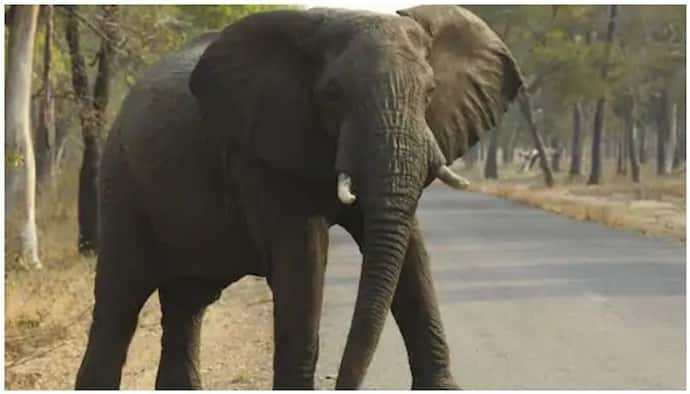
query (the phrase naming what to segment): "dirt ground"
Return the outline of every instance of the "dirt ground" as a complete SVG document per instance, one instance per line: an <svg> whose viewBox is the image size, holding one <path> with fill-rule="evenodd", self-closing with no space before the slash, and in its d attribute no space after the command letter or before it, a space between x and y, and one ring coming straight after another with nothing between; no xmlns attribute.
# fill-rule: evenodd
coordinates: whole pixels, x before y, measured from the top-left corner
<svg viewBox="0 0 690 394"><path fill-rule="evenodd" d="M18 248L18 225L10 218L5 219L5 389L71 389L85 348L93 303L94 258L81 257L77 252L77 230L76 209L78 170L64 171L54 196L41 196L37 211L41 258L45 269L38 271L26 271L15 259ZM272 371L272 305L270 291L263 279L247 277L225 290L220 300L209 307L205 316L202 337L201 361L203 386L210 389L267 389L271 387ZM160 350L160 314L157 295L153 294L141 312L138 327L130 347L122 379L122 389L153 389Z"/></svg>
<svg viewBox="0 0 690 394"><path fill-rule="evenodd" d="M686 175L684 170L667 176L656 176L652 162L642 168L642 181L638 184L632 183L628 177L616 174L612 163L606 163L604 170L604 182L600 185L586 185L587 176L573 178L567 175L567 162L562 166L565 170L554 174L556 185L552 188L548 188L544 185L543 176L537 165L531 172L521 172L515 167L504 167L499 169L499 180L486 180L483 176L483 163L470 169L457 168L459 172L472 180L471 190L513 200L580 220L592 221L625 231L640 233L654 238L686 241Z"/></svg>
<svg viewBox="0 0 690 394"><path fill-rule="evenodd" d="M74 206L50 205L50 211L39 212L39 238L44 269L39 271L25 271L15 260L17 241L16 223L6 221L5 246L5 389L71 389L84 351L91 318L93 295L94 259L80 257L76 251L76 223ZM204 320L201 355L203 385L206 389L267 389L271 387L272 371L272 305L270 292L263 279L248 277L226 289L219 301L210 306ZM123 373L122 389L153 389L160 350L160 314L157 295L153 294L143 309Z"/></svg>
<svg viewBox="0 0 690 394"><path fill-rule="evenodd" d="M270 293L263 279L248 277L227 289L219 301L212 305L205 316L202 337L202 373L204 387L210 389L269 389L271 384L271 369L272 337ZM36 389L41 390L72 389L76 373L85 347L91 308L90 297L81 297L84 303L71 305L71 309L79 312L71 320L71 324L59 328L54 324L48 323L49 328L41 329L40 325L31 329L24 328L25 324L6 321L6 364L5 389ZM160 312L157 298L154 294L142 310L137 331L130 347L127 363L123 372L121 388L138 390L153 389L160 352ZM48 338L40 339L41 335Z"/></svg>

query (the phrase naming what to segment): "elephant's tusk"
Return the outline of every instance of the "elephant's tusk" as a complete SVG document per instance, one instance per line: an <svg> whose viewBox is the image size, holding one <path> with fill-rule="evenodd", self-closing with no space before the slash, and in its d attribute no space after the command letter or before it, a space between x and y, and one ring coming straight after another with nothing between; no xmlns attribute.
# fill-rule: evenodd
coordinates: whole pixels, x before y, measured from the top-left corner
<svg viewBox="0 0 690 394"><path fill-rule="evenodd" d="M437 171L437 176L442 182L451 187L459 190L463 190L468 188L470 184L470 181L463 177L455 173L449 168L445 165L441 165Z"/></svg>
<svg viewBox="0 0 690 394"><path fill-rule="evenodd" d="M356 197L351 191L351 186L352 182L351 177L344 173L340 173L338 176L337 190L337 194L339 199L343 204L350 205L355 201Z"/></svg>

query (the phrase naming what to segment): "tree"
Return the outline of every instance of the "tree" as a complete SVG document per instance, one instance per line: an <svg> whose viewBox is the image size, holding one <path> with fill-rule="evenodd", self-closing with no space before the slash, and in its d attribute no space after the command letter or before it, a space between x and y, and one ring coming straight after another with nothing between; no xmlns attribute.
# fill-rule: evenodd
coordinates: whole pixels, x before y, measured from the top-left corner
<svg viewBox="0 0 690 394"><path fill-rule="evenodd" d="M79 196L78 207L79 237L78 246L81 253L97 252L98 240L98 201L97 197L98 169L100 158L101 141L104 135L106 109L109 101L111 80L113 72L113 62L118 41L117 6L103 5L100 29L102 33L100 48L96 57L98 64L97 72L93 90L93 95L89 94L89 84L84 59L80 49L80 39L78 15L76 6L64 6L67 10L66 36L70 51L72 66L73 87L79 102L81 127L84 146L82 162L79 177Z"/></svg>
<svg viewBox="0 0 690 394"><path fill-rule="evenodd" d="M682 95L682 99L681 104L679 107L677 123L677 140L676 149L674 155L673 164L673 168L676 169L682 167L685 162L686 154L686 140L685 117L685 95ZM683 88L682 91L686 91Z"/></svg>
<svg viewBox="0 0 690 394"><path fill-rule="evenodd" d="M508 138L505 138L505 142L502 151L502 157L504 165L513 163L514 149L515 145L515 141L519 131L519 126L515 125L513 128Z"/></svg>
<svg viewBox="0 0 690 394"><path fill-rule="evenodd" d="M622 175L627 175L628 167L628 162L627 141L627 130L623 130L625 131L617 137L618 141L617 148L617 174Z"/></svg>
<svg viewBox="0 0 690 394"><path fill-rule="evenodd" d="M638 129L639 139L639 160L641 164L647 164L647 146L646 131L646 127L642 123Z"/></svg>
<svg viewBox="0 0 690 394"><path fill-rule="evenodd" d="M601 152L605 118L606 104L606 96L602 95L597 102L596 109L592 145L592 153L590 177L588 183L597 185L601 183L602 167L602 157ZM606 81L609 71L609 64L611 51L613 44L616 26L616 20L618 12L618 5L611 5L606 40L607 46L605 59L601 69L601 80Z"/></svg>
<svg viewBox="0 0 690 394"><path fill-rule="evenodd" d="M40 189L54 190L55 186L55 175L57 163L57 145L59 141L56 135L55 112L55 102L53 89L52 76L53 19L53 5L42 6L45 21L43 67L41 93L39 108L38 124L36 128L35 139L37 170L37 182Z"/></svg>
<svg viewBox="0 0 690 394"><path fill-rule="evenodd" d="M636 123L636 99L634 94L630 93L625 96L624 108L625 114L625 140L627 155L631 170L631 174L633 182L638 183L640 182L640 163L637 156L636 143L637 126Z"/></svg>
<svg viewBox="0 0 690 394"><path fill-rule="evenodd" d="M6 80L5 118L6 136L10 141L8 148L9 166L14 168L14 178L11 182L14 187L10 191L11 196L16 193L22 195L23 207L23 222L21 260L31 268L42 268L38 252L39 248L36 224L35 205L36 171L30 120L31 81L33 60L33 51L39 6L16 6L14 9L9 28Z"/></svg>
<svg viewBox="0 0 690 394"><path fill-rule="evenodd" d="M582 149L581 145L582 141L581 129L582 121L582 112L581 103L578 99L573 106L573 128L571 148L571 160L569 174L571 176L580 176L582 170L581 157Z"/></svg>
<svg viewBox="0 0 690 394"><path fill-rule="evenodd" d="M486 179L498 179L498 165L497 160L498 154L497 154L499 142L499 138L501 133L502 128L499 124L499 126L494 128L490 133L490 139L486 157L485 167L484 174Z"/></svg>
<svg viewBox="0 0 690 394"><path fill-rule="evenodd" d="M529 96L526 92L522 92L518 99L523 114L526 120L539 156L539 160L540 166L544 175L546 185L551 188L554 184L554 180L549 163L547 158L543 140L539 132L538 128L534 119L533 112Z"/></svg>

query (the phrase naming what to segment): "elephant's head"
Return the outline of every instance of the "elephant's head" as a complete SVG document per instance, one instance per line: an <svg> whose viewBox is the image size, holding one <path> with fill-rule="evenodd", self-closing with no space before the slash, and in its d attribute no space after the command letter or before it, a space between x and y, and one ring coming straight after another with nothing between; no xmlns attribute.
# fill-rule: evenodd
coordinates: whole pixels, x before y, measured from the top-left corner
<svg viewBox="0 0 690 394"><path fill-rule="evenodd" d="M340 388L358 388L370 362L394 294L407 245L409 231L422 189L437 177L451 185L458 180L446 166L465 153L485 131L495 126L522 86L522 79L515 61L505 45L485 23L464 8L453 6L421 6L398 12L399 16L317 9L306 11L278 11L252 15L228 27L206 50L191 76L190 85L211 125L223 125L239 144L278 170L311 179L338 179L337 195L345 205L358 201L364 216L364 261L354 315L336 386Z"/></svg>

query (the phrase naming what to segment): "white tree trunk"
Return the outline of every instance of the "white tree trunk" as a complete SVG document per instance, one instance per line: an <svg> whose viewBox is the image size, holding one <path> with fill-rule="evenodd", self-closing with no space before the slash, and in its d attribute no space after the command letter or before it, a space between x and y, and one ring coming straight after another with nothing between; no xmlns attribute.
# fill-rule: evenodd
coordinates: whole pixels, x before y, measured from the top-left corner
<svg viewBox="0 0 690 394"><path fill-rule="evenodd" d="M16 197L17 202L22 202L23 227L21 235L22 241L22 259L24 263L33 268L42 268L38 253L38 241L36 224L35 205L36 169L30 123L30 103L34 40L39 6L16 6L15 14L11 22L7 55L5 113L5 125L10 157L17 158L10 165L14 173L10 185L10 200ZM7 205L14 208L12 204Z"/></svg>
<svg viewBox="0 0 690 394"><path fill-rule="evenodd" d="M666 130L665 153L664 174L671 174L673 165L673 161L677 143L678 107L677 102L670 105L669 114L665 114L667 117L667 124L668 130Z"/></svg>

